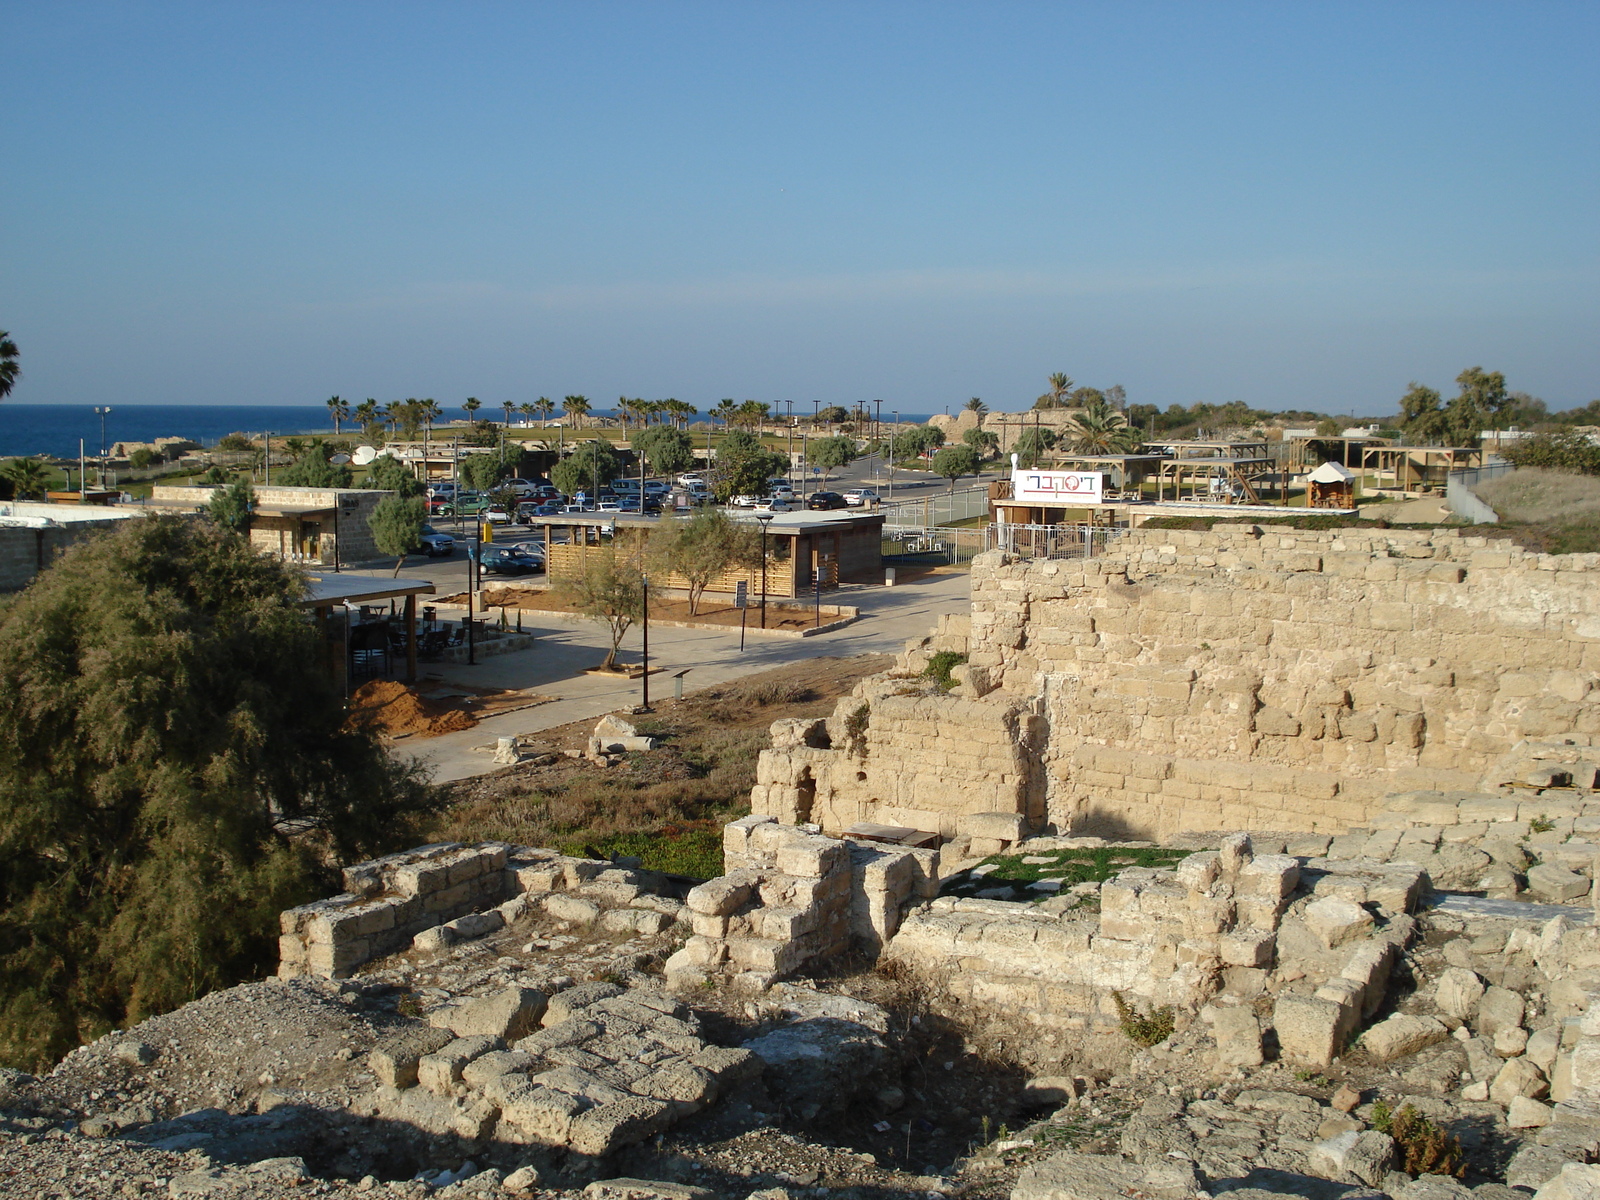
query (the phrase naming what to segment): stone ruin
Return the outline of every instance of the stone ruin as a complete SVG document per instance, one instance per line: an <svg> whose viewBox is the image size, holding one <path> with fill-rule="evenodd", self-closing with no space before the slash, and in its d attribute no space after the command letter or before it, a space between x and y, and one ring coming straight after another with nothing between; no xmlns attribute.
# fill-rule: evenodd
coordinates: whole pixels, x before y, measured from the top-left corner
<svg viewBox="0 0 1600 1200"><path fill-rule="evenodd" d="M992 839L1003 816L1024 830L1154 839L1186 831L1266 830L1340 833L1386 811L1388 795L1422 788L1491 794L1507 782L1535 788L1554 776L1591 788L1600 765L1600 555L1541 555L1459 529L1294 531L1249 524L1219 524L1209 531L1132 530L1093 560L1021 560L993 550L973 560L971 614L941 618L937 632L910 643L892 672L862 682L825 722L780 727L759 763L751 811L838 834L864 822L936 832L946 839ZM923 674L938 653L954 659L949 690Z"/></svg>

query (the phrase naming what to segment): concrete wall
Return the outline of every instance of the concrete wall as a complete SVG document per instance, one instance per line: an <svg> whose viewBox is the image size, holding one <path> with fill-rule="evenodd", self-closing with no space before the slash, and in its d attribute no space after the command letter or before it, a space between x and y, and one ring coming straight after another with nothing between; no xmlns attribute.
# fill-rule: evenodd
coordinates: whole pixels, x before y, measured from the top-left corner
<svg viewBox="0 0 1600 1200"><path fill-rule="evenodd" d="M7 502L0 505L0 591L13 591L22 589L66 547L114 526L117 522L137 516L137 512L115 514L109 509L29 502Z"/></svg>
<svg viewBox="0 0 1600 1200"><path fill-rule="evenodd" d="M1455 529L1293 531L1231 524L1206 532L1135 530L1096 560L1013 562L994 552L974 560L971 622L947 621L938 635L903 656L897 679L868 681L836 712L827 746L763 754L752 810L782 816L795 799L802 757L815 793L815 818L831 829L859 820L884 820L947 832L969 812L1011 811L1064 830L1151 837L1183 829L1337 830L1365 822L1385 793L1421 788L1468 790L1522 744L1592 743L1600 734L1600 555L1539 555ZM910 679L938 648L968 654L956 693L945 697ZM865 700L867 739L847 748L836 727Z"/></svg>

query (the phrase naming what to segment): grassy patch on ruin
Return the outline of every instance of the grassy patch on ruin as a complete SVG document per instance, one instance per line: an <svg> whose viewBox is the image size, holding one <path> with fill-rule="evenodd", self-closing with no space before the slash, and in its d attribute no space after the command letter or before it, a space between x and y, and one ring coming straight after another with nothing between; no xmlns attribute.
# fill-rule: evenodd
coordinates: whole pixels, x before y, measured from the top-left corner
<svg viewBox="0 0 1600 1200"><path fill-rule="evenodd" d="M565 842L559 848L562 853L580 857L607 858L638 857L644 869L699 879L708 879L723 874L723 838L721 825L713 820L685 825L669 825L651 832L617 833L585 841Z"/></svg>
<svg viewBox="0 0 1600 1200"><path fill-rule="evenodd" d="M971 898L976 897L1021 901L1039 901L1071 889L1075 884L1103 881L1128 867L1170 868L1186 856L1190 851L1150 847L1098 847L991 856L969 870L951 877L941 889L942 894ZM1037 887L1040 882L1059 886Z"/></svg>

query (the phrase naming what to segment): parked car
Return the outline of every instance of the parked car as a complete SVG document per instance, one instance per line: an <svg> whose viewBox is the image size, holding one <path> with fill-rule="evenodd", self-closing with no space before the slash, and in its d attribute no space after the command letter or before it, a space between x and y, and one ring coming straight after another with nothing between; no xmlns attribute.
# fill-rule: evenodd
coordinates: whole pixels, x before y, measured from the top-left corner
<svg viewBox="0 0 1600 1200"><path fill-rule="evenodd" d="M519 498L525 498L534 494L538 486L532 481L519 478L512 478L502 482L499 487L512 490Z"/></svg>
<svg viewBox="0 0 1600 1200"><path fill-rule="evenodd" d="M827 491L818 491L811 494L808 498L806 506L809 510L834 510L846 508L847 504L846 498L837 492Z"/></svg>
<svg viewBox="0 0 1600 1200"><path fill-rule="evenodd" d="M425 554L430 557L441 557L453 554L455 541L451 535L437 531L429 524L423 524L420 531L420 538Z"/></svg>
<svg viewBox="0 0 1600 1200"><path fill-rule="evenodd" d="M740 494L732 497L729 502L731 507L742 508L754 508L760 498L754 495Z"/></svg>
<svg viewBox="0 0 1600 1200"><path fill-rule="evenodd" d="M692 472L681 474L677 477L676 482L682 486L692 488L698 485L704 486L706 480L702 474Z"/></svg>
<svg viewBox="0 0 1600 1200"><path fill-rule="evenodd" d="M754 506L754 511L758 513L765 512L777 513L794 511L795 506L786 498L773 496L760 498Z"/></svg>
<svg viewBox="0 0 1600 1200"><path fill-rule="evenodd" d="M540 572L544 563L519 545L492 545L483 547L480 557L480 566L484 572L507 575L522 575Z"/></svg>
<svg viewBox="0 0 1600 1200"><path fill-rule="evenodd" d="M444 515L446 509L451 505L451 497L443 495L429 497L427 501L427 510L430 515Z"/></svg>
<svg viewBox="0 0 1600 1200"><path fill-rule="evenodd" d="M598 503L594 510L598 513L618 513L622 511L620 502L616 500L603 500Z"/></svg>
<svg viewBox="0 0 1600 1200"><path fill-rule="evenodd" d="M483 511L483 519L490 524L507 524L511 522L512 518L506 507L501 504L493 504Z"/></svg>
<svg viewBox="0 0 1600 1200"><path fill-rule="evenodd" d="M448 497L453 495L457 489L455 483L448 481L436 481L428 487L427 493L431 497Z"/></svg>
<svg viewBox="0 0 1600 1200"><path fill-rule="evenodd" d="M848 490L842 493L848 507L865 507L879 503L880 497L874 488L857 488Z"/></svg>
<svg viewBox="0 0 1600 1200"><path fill-rule="evenodd" d="M483 513L491 504L490 498L480 492L470 491L462 491L446 503L440 511L442 515L459 516L475 516Z"/></svg>

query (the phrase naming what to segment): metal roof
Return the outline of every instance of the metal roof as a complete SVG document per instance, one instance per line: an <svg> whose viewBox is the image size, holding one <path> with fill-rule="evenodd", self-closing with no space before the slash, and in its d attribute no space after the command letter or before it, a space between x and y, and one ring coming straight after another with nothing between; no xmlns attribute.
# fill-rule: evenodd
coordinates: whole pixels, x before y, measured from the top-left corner
<svg viewBox="0 0 1600 1200"><path fill-rule="evenodd" d="M432 594L436 590L432 581L402 576L396 577L335 573L309 576L306 600L302 601L302 607L325 607L421 594Z"/></svg>

